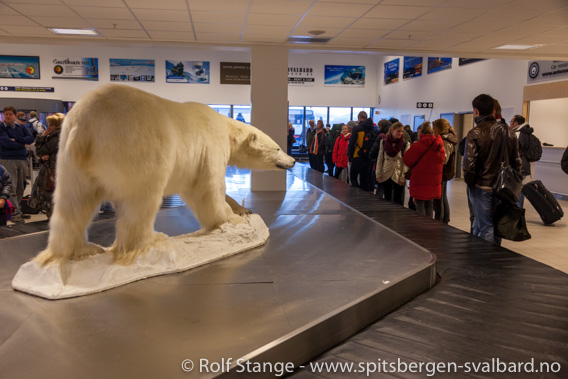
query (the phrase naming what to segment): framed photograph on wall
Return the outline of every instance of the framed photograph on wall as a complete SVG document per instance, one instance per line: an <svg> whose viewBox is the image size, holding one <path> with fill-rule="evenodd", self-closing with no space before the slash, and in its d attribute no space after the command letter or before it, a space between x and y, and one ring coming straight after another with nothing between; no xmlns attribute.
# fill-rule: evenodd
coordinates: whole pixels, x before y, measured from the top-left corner
<svg viewBox="0 0 568 379"><path fill-rule="evenodd" d="M0 55L0 78L32 79L40 79L40 73L39 56L16 56Z"/></svg>

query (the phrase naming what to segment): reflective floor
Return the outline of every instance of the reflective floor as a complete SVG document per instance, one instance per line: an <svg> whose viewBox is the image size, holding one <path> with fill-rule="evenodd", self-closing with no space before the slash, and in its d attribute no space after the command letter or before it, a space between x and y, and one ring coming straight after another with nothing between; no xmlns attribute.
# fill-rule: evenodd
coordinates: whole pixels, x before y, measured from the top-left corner
<svg viewBox="0 0 568 379"><path fill-rule="evenodd" d="M186 272L147 279L101 293L74 299L50 301L13 291L9 285L19 266L35 255L46 244L47 231L0 240L0 373L7 378L85 378L116 377L163 378L213 376L218 373L199 371L198 362L205 359L221 363L224 359L246 357L251 360L305 362L432 286L436 258L425 249L347 206L288 172L286 192L251 192L247 174L229 170L227 177L227 192L263 218L272 233L265 246ZM199 228L189 209L182 207L163 210L157 216L155 228L170 235L184 234ZM114 238L114 219L95 222L90 229L90 240L108 247ZM192 359L197 367L188 375L180 366L185 359Z"/></svg>

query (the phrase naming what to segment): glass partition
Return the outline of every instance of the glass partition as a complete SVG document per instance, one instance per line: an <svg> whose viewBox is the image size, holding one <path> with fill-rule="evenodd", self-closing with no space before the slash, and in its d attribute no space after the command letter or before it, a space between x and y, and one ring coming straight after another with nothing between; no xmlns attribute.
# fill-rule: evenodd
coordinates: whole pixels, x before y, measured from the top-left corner
<svg viewBox="0 0 568 379"><path fill-rule="evenodd" d="M209 105L209 106L220 114L221 114L230 118L231 118L231 105Z"/></svg>
<svg viewBox="0 0 568 379"><path fill-rule="evenodd" d="M347 124L351 120L353 120L352 111L351 107L329 107L329 124L332 126L336 124Z"/></svg>

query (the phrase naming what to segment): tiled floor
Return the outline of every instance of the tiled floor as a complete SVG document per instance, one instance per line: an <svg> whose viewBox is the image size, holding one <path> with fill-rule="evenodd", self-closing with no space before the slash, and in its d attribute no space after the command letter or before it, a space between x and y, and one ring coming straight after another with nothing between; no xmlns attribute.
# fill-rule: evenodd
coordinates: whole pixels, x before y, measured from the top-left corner
<svg viewBox="0 0 568 379"><path fill-rule="evenodd" d="M530 240L520 242L504 241L502 245L507 248L562 271L568 274L568 201L558 200L567 216L550 226L544 226L539 216L528 200L525 201L527 227L532 236ZM448 191L451 213L450 225L462 230L470 232L469 211L467 206L466 189L465 183L459 179L455 179L449 182ZM238 172L233 173L233 178L227 177L227 187L232 189L245 187L250 188L250 175L248 170L243 170L242 175ZM33 215L27 222L33 222L47 219L43 214ZM408 199L408 190L405 198Z"/></svg>

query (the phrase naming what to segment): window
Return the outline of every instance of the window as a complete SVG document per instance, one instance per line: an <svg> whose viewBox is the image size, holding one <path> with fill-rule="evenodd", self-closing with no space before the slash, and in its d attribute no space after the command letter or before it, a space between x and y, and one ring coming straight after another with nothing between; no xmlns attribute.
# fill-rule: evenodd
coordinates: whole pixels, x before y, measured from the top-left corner
<svg viewBox="0 0 568 379"><path fill-rule="evenodd" d="M329 107L329 123L332 127L336 124L347 124L351 120L353 120L352 112L350 107Z"/></svg>
<svg viewBox="0 0 568 379"><path fill-rule="evenodd" d="M251 108L250 106L238 105L234 105L233 108L233 117L234 119L245 123L250 124L251 116Z"/></svg>
<svg viewBox="0 0 568 379"><path fill-rule="evenodd" d="M414 123L413 130L416 131L419 126L425 121L425 116L423 115L416 115L418 116L414 116Z"/></svg>
<svg viewBox="0 0 568 379"><path fill-rule="evenodd" d="M367 117L371 117L372 118L371 108L353 108L353 120L357 121L359 112L361 111L365 111L367 113Z"/></svg>
<svg viewBox="0 0 568 379"><path fill-rule="evenodd" d="M313 119L317 124L317 120L322 120L324 124L324 127L328 122L328 107L306 107L306 119L308 120ZM309 113L311 116L308 115L308 111Z"/></svg>
<svg viewBox="0 0 568 379"><path fill-rule="evenodd" d="M220 114L225 115L223 116L231 117L231 105L209 105L209 106Z"/></svg>

